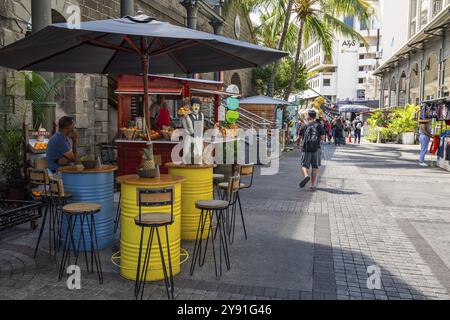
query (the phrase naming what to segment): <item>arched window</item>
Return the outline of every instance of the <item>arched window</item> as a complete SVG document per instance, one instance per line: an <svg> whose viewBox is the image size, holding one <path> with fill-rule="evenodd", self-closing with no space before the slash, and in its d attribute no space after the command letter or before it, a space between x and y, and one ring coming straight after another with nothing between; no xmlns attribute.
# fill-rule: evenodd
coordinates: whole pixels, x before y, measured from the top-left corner
<svg viewBox="0 0 450 320"><path fill-rule="evenodd" d="M240 76L238 73L234 73L231 78L231 84L233 84L237 86L238 86L239 90L240 93L243 94L242 89L242 85L241 81Z"/></svg>
<svg viewBox="0 0 450 320"><path fill-rule="evenodd" d="M439 82L438 84L439 70L438 57L434 52L426 61L424 76L424 100L431 100L437 98L439 93Z"/></svg>
<svg viewBox="0 0 450 320"><path fill-rule="evenodd" d="M444 73L443 75L444 79L442 91L442 95L446 97L450 96L450 57L446 59L444 63Z"/></svg>
<svg viewBox="0 0 450 320"><path fill-rule="evenodd" d="M407 100L406 94L407 88L407 80L406 73L407 72L403 71L399 80L399 92L398 101L399 106L403 106L406 104Z"/></svg>
<svg viewBox="0 0 450 320"><path fill-rule="evenodd" d="M385 79L383 85L383 106L385 107L389 106L389 83L388 79Z"/></svg>
<svg viewBox="0 0 450 320"><path fill-rule="evenodd" d="M408 100L410 104L419 104L420 94L420 85L419 72L419 68L418 64L415 64L412 68L410 73L409 88L409 96Z"/></svg>

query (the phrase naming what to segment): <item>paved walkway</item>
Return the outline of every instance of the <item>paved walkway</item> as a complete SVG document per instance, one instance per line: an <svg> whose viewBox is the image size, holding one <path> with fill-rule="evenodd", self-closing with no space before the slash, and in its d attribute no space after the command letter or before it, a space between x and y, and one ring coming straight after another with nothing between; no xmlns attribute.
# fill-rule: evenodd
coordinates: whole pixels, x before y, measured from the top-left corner
<svg viewBox="0 0 450 320"><path fill-rule="evenodd" d="M239 222L236 232L236 240L230 249L232 269L224 274L220 280L215 279L211 259L191 277L188 272L188 263L183 264L181 274L175 278L176 298L181 299L450 299L450 235L448 231L450 223L450 174L438 168L422 168L417 165L417 147L390 145L364 144L360 146L347 146L337 149L332 146L325 146L319 188L314 194L298 188L299 177L298 168L299 150L284 154L280 164L280 173L275 176L256 176L253 189L242 193L249 237L245 242ZM121 278L116 267L112 266L110 258L115 249L102 251L105 285L99 286L94 276L83 274L81 291L69 291L63 281L58 283L56 265L50 262L44 247L36 261L31 258L37 233L23 226L0 233L0 299L131 299L133 295L133 283ZM145 295L149 299L166 299L162 283L149 285ZM368 289L368 266L371 273L379 267L381 283L378 289ZM192 243L185 242L182 247L192 253Z"/></svg>

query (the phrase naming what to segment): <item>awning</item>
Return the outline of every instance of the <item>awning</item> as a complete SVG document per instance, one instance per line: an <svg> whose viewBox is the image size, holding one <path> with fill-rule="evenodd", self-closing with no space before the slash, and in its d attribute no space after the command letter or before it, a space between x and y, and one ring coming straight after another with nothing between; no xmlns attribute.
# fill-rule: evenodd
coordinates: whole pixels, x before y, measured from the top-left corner
<svg viewBox="0 0 450 320"><path fill-rule="evenodd" d="M284 100L279 99L261 95L259 96L255 96L242 99L238 102L243 105L245 104L264 105L291 105L291 103Z"/></svg>
<svg viewBox="0 0 450 320"><path fill-rule="evenodd" d="M340 113L349 112L367 112L371 110L371 108L365 106L359 105L344 105L338 108Z"/></svg>
<svg viewBox="0 0 450 320"><path fill-rule="evenodd" d="M393 55L388 59L379 67L375 70L373 74L378 76L388 69L394 64L398 62L405 57L412 51L417 50L422 50L420 46L431 39L442 35L438 33L442 30L448 29L450 25L450 16L449 12L450 8L450 3L446 8L430 21L426 27L420 31L413 37L401 48Z"/></svg>
<svg viewBox="0 0 450 320"><path fill-rule="evenodd" d="M212 90L204 89L192 88L190 89L191 93L195 93L200 94L211 96L216 95L227 96L231 97L232 96L236 96L236 94L223 91Z"/></svg>
<svg viewBox="0 0 450 320"><path fill-rule="evenodd" d="M149 88L149 90L148 94L151 95L164 95L181 96L182 94L182 88ZM129 89L125 89L117 90L116 89L115 94L134 95L143 95L144 91L140 88L131 88Z"/></svg>

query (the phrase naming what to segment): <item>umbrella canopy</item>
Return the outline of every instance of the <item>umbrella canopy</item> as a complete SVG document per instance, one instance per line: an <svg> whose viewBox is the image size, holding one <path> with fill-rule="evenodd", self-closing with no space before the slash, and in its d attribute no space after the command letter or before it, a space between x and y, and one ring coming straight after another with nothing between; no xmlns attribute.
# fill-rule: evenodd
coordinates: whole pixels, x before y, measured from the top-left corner
<svg viewBox="0 0 450 320"><path fill-rule="evenodd" d="M291 105L291 103L283 100L265 96L259 95L260 96L255 96L242 99L239 100L240 104L246 105L245 104L266 105Z"/></svg>
<svg viewBox="0 0 450 320"><path fill-rule="evenodd" d="M148 73L197 73L236 69L260 66L286 56L287 53L224 37L169 24L145 15L117 19L82 22L79 29L72 29L65 23L51 25L0 50L0 65L18 70L25 70L72 73L125 74L142 74L144 87L144 117L150 106L148 94ZM147 118L147 131L151 125Z"/></svg>
<svg viewBox="0 0 450 320"><path fill-rule="evenodd" d="M340 113L351 112L367 112L371 110L371 108L365 106L359 105L344 105L338 108Z"/></svg>
<svg viewBox="0 0 450 320"><path fill-rule="evenodd" d="M38 32L16 42L0 50L0 65L18 70L27 70L74 73L123 74L143 74L141 57L149 56L148 71L155 73L198 73L246 68L267 64L288 55L283 52L220 36L173 25L169 23L159 21L147 16L137 16L118 19L82 22L80 29L70 29L66 23L51 25Z"/></svg>

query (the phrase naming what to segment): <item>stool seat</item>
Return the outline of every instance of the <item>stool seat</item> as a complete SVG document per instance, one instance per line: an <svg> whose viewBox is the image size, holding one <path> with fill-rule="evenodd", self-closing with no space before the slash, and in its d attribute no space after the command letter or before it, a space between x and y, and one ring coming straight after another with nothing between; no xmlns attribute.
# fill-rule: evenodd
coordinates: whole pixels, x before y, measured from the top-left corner
<svg viewBox="0 0 450 320"><path fill-rule="evenodd" d="M94 203L73 203L67 205L63 207L63 211L68 214L90 214L99 212L101 209L101 205Z"/></svg>
<svg viewBox="0 0 450 320"><path fill-rule="evenodd" d="M137 225L146 226L160 226L172 223L172 219L170 214L166 213L158 212L155 212L151 213L147 213L141 214L141 220L139 224L139 215L135 217L135 222Z"/></svg>
<svg viewBox="0 0 450 320"><path fill-rule="evenodd" d="M229 183L227 182L223 182L218 184L218 188L224 190L228 190L228 187ZM240 184L239 188L242 189L247 188L247 185L243 183L240 183Z"/></svg>
<svg viewBox="0 0 450 320"><path fill-rule="evenodd" d="M213 174L213 179L216 180L221 180L225 178L224 174Z"/></svg>
<svg viewBox="0 0 450 320"><path fill-rule="evenodd" d="M229 204L229 202L224 200L198 200L200 201L196 201L195 204L197 209L214 210L222 210L227 208Z"/></svg>

